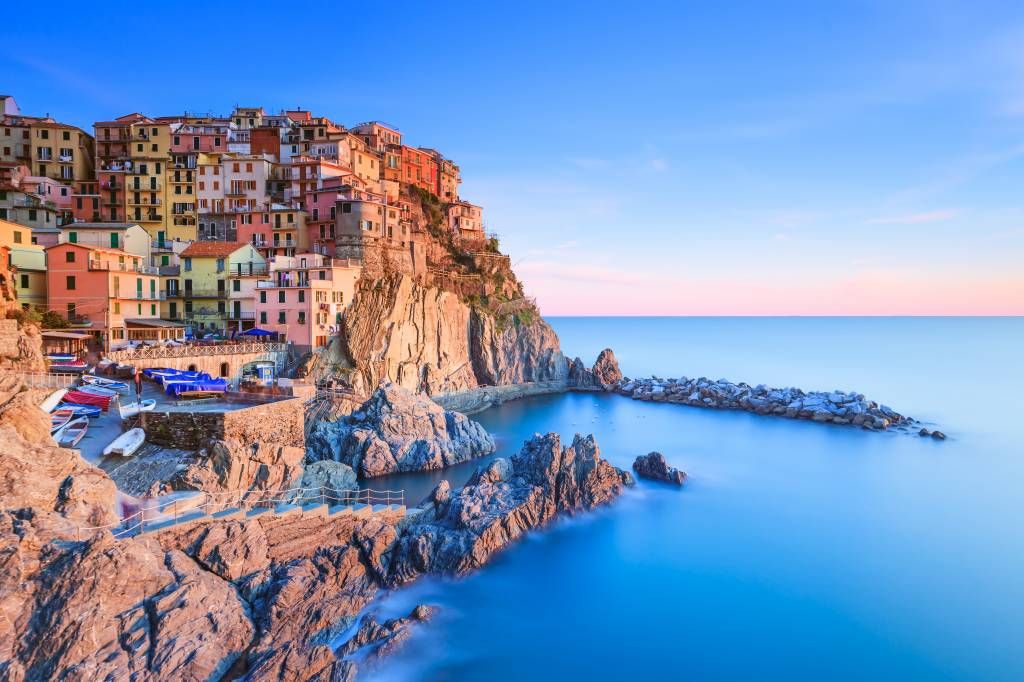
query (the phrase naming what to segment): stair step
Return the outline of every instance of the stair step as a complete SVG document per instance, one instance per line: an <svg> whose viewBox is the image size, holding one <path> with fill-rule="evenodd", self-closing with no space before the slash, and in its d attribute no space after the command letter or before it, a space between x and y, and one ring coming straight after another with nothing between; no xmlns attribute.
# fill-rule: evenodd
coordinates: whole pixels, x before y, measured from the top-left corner
<svg viewBox="0 0 1024 682"><path fill-rule="evenodd" d="M332 516L339 515L348 515L352 514L353 508L349 505L337 505L329 508L328 514Z"/></svg>
<svg viewBox="0 0 1024 682"><path fill-rule="evenodd" d="M275 515L284 516L300 514L301 512L301 506L294 504L280 504L274 508Z"/></svg>
<svg viewBox="0 0 1024 682"><path fill-rule="evenodd" d="M211 518L219 520L223 520L238 517L243 515L244 510L237 508L229 508L211 514Z"/></svg>

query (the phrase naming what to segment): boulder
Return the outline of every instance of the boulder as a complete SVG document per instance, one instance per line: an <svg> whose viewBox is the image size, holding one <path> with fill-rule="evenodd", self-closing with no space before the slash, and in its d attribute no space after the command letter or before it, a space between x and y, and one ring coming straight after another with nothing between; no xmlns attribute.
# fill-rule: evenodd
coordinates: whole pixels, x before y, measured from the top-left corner
<svg viewBox="0 0 1024 682"><path fill-rule="evenodd" d="M619 367L614 352L609 348L605 348L599 355L592 369L592 373L596 380L605 390L609 390L621 381L623 377Z"/></svg>
<svg viewBox="0 0 1024 682"><path fill-rule="evenodd" d="M638 456L632 466L639 477L673 484L679 486L683 484L686 478L686 474L678 469L669 466L663 455L659 452L651 452L646 455Z"/></svg>
<svg viewBox="0 0 1024 682"><path fill-rule="evenodd" d="M457 412L446 411L423 394L415 394L393 383L384 382L362 406L358 412L334 422L319 422L314 428L308 441L308 456L311 460L328 459L340 461L352 467L361 477L368 478L399 472L437 470L492 452L495 446L492 438L480 424Z"/></svg>

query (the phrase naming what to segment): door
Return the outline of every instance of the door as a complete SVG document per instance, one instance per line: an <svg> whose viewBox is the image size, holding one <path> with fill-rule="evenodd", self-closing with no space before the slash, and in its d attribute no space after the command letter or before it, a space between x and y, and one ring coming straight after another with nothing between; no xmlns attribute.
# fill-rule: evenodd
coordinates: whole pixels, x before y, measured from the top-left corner
<svg viewBox="0 0 1024 682"><path fill-rule="evenodd" d="M239 320L241 319L241 305L240 301L233 301L233 315L234 319Z"/></svg>

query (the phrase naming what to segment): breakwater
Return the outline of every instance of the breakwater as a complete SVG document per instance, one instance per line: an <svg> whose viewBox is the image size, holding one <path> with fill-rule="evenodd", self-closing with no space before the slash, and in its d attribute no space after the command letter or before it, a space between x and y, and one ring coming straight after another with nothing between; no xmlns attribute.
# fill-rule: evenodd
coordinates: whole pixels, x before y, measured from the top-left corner
<svg viewBox="0 0 1024 682"><path fill-rule="evenodd" d="M884 430L894 426L910 425L914 420L857 392L836 391L824 392L818 391L806 392L797 388L774 388L761 384L754 386L742 382L733 383L724 379L691 378L685 377L663 379L656 377L641 379L622 378L610 390L637 400L673 403L705 408L742 410L762 415L772 415L840 425L852 425L874 430Z"/></svg>

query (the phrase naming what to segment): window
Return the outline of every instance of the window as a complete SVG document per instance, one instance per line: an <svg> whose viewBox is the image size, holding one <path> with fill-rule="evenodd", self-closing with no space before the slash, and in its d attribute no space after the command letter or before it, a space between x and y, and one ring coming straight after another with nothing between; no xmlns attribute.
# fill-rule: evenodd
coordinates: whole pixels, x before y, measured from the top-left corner
<svg viewBox="0 0 1024 682"><path fill-rule="evenodd" d="M305 324L305 312L303 311L299 311L298 316L298 324Z"/></svg>
<svg viewBox="0 0 1024 682"><path fill-rule="evenodd" d="M236 292L240 292L240 280L236 279L232 281L232 290Z"/></svg>
<svg viewBox="0 0 1024 682"><path fill-rule="evenodd" d="M76 255L73 250L70 250L64 253L66 258L65 263L74 263Z"/></svg>
<svg viewBox="0 0 1024 682"><path fill-rule="evenodd" d="M283 311L279 311L278 316L278 323L281 324L286 324L286 311L281 310Z"/></svg>
<svg viewBox="0 0 1024 682"><path fill-rule="evenodd" d="M302 303L305 302L305 291L303 290L299 290L298 293L298 302Z"/></svg>
<svg viewBox="0 0 1024 682"><path fill-rule="evenodd" d="M283 289L278 292L279 296L279 303L285 303L286 301L286 293Z"/></svg>
<svg viewBox="0 0 1024 682"><path fill-rule="evenodd" d="M266 295L266 291L261 291L259 292L260 296L260 303L266 303L267 301Z"/></svg>
<svg viewBox="0 0 1024 682"><path fill-rule="evenodd" d="M184 260L184 267L185 271L191 271L192 269L192 261L191 257L185 257Z"/></svg>
<svg viewBox="0 0 1024 682"><path fill-rule="evenodd" d="M113 313L116 314L120 314L120 303L119 301L115 301L113 305Z"/></svg>
<svg viewBox="0 0 1024 682"><path fill-rule="evenodd" d="M21 288L25 289L29 289L29 276L26 274L21 274L20 276Z"/></svg>
<svg viewBox="0 0 1024 682"><path fill-rule="evenodd" d="M260 323L262 324L266 324L267 322L267 314L265 311L261 311L260 314Z"/></svg>
<svg viewBox="0 0 1024 682"><path fill-rule="evenodd" d="M223 258L219 258L216 260L216 264L217 272L223 272L225 268L225 262Z"/></svg>
<svg viewBox="0 0 1024 682"><path fill-rule="evenodd" d="M13 233L13 240L15 244L19 244L22 243L22 234L20 230L15 230Z"/></svg>
<svg viewBox="0 0 1024 682"><path fill-rule="evenodd" d="M66 290L76 290L76 276L66 276Z"/></svg>
<svg viewBox="0 0 1024 682"><path fill-rule="evenodd" d="M119 244L118 233L112 232L110 235L110 244L111 248L119 248Z"/></svg>
<svg viewBox="0 0 1024 682"><path fill-rule="evenodd" d="M156 316L157 312L156 311L156 304L151 304L151 314L152 316Z"/></svg>

